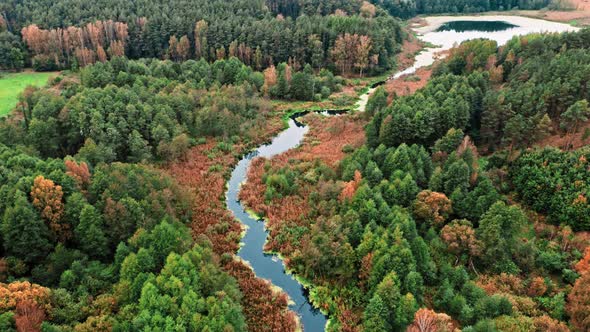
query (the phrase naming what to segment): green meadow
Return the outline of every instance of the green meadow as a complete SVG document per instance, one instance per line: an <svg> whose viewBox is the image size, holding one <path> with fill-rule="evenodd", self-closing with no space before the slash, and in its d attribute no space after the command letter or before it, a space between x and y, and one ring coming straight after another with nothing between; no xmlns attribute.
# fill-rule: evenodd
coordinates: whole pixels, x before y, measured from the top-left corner
<svg viewBox="0 0 590 332"><path fill-rule="evenodd" d="M18 95L29 85L40 86L46 84L49 78L55 76L56 72L23 72L19 73L8 73L0 74L0 116L5 116L14 108L17 102Z"/></svg>

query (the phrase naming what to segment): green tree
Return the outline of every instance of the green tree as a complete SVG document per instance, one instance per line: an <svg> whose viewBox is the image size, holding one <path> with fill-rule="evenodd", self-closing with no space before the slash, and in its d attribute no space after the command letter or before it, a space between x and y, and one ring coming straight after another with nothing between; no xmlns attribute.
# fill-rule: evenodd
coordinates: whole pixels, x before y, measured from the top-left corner
<svg viewBox="0 0 590 332"><path fill-rule="evenodd" d="M512 260L513 253L516 249L517 236L520 232L522 227L526 224L527 219L523 212L516 206L508 206L502 202L497 202L485 213L480 221L480 225L476 232L477 237L482 243L482 261L485 267L500 272L514 272L518 269Z"/></svg>
<svg viewBox="0 0 590 332"><path fill-rule="evenodd" d="M27 199L25 194L18 189L14 195L14 204L5 210L2 226L2 237L6 254L17 257L28 263L33 263L46 256L50 251L52 247L50 240L50 232L48 228L34 209Z"/></svg>
<svg viewBox="0 0 590 332"><path fill-rule="evenodd" d="M363 318L364 320L364 328L369 331L382 332L389 331L388 326L388 311L380 296L376 293L371 299L364 312Z"/></svg>
<svg viewBox="0 0 590 332"><path fill-rule="evenodd" d="M573 135L579 130L579 126L587 121L590 116L590 109L588 105L588 101L584 99L578 101L569 107L565 112L561 114L560 119L561 123L560 124L561 128L565 130L567 135L571 138L566 142L566 149L570 149L573 141Z"/></svg>
<svg viewBox="0 0 590 332"><path fill-rule="evenodd" d="M368 118L372 117L376 113L386 108L387 106L387 93L384 88L380 86L370 95L365 109Z"/></svg>
<svg viewBox="0 0 590 332"><path fill-rule="evenodd" d="M80 214L80 221L75 230L75 235L81 249L91 257L102 259L106 258L109 254L108 242L103 229L103 223L101 215L98 212L92 205L85 205Z"/></svg>

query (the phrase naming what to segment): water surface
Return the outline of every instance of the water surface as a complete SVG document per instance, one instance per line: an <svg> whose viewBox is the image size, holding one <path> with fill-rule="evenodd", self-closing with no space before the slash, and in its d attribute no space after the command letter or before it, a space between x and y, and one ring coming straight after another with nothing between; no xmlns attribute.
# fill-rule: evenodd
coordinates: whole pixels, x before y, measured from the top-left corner
<svg viewBox="0 0 590 332"><path fill-rule="evenodd" d="M322 313L317 310L308 302L305 289L292 275L286 273L284 263L274 255L264 253L263 249L268 233L265 228L264 222L253 217L247 213L238 199L238 195L241 183L246 180L247 170L253 158L258 157L270 158L275 155L282 153L299 145L309 128L293 119L289 119L289 127L273 139L271 143L260 147L255 151L245 156L241 159L232 173L228 185L228 190L226 194L226 203L228 208L247 228L245 235L242 240L243 244L237 255L249 263L258 277L269 280L287 293L293 302L289 307L298 315L306 332L324 331L327 319Z"/></svg>
<svg viewBox="0 0 590 332"><path fill-rule="evenodd" d="M490 32L503 31L508 29L518 27L514 25L503 21L476 21L462 20L460 21L453 21L442 24L436 31L451 31L460 32L471 31Z"/></svg>

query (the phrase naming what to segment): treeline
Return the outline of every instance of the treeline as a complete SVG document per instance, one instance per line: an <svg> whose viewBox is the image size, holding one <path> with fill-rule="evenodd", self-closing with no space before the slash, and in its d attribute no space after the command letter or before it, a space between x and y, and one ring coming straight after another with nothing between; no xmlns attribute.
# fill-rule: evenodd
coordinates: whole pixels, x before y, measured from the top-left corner
<svg viewBox="0 0 590 332"><path fill-rule="evenodd" d="M3 331L117 330L122 331L149 330L163 330L172 325L189 330L203 329L245 331L245 323L240 304L241 295L235 280L222 271L208 244L202 243L194 246L187 223L191 217L191 197L170 178L151 167L118 163L92 168L86 163L69 159L42 159L2 146L0 150L3 177L0 181L2 228L0 256L0 282L11 282L7 284L0 283L0 325Z"/></svg>
<svg viewBox="0 0 590 332"><path fill-rule="evenodd" d="M412 0L408 1L386 0L375 0L371 2L388 10L390 14L397 17L408 18L420 14L460 13L470 13L490 11L500 11L516 9L526 10L546 8L553 1L547 0L478 0L474 1L466 0Z"/></svg>
<svg viewBox="0 0 590 332"><path fill-rule="evenodd" d="M21 33L30 51L34 67L41 70L50 70L91 63L124 54L132 58L170 58L178 61L203 58L209 61L235 56L248 65L260 70L274 64L287 62L297 69L308 63L317 68L339 69L346 74L353 72L381 72L395 66L394 56L399 49L403 35L398 21L367 2L361 14L358 5L344 6L350 11L331 9L327 11L318 9L324 5L320 2L309 5L319 10L309 15L291 16L276 15L260 0L245 0L229 3L225 1L206 1L188 4L181 1L164 2L156 1L138 4L133 1L115 4L103 1L82 5L76 1L66 0L60 2L40 1L28 1L17 4L10 1L0 8L6 18L6 27L14 34ZM342 46L347 48L347 54L340 54ZM347 66L340 63L352 61L354 66Z"/></svg>

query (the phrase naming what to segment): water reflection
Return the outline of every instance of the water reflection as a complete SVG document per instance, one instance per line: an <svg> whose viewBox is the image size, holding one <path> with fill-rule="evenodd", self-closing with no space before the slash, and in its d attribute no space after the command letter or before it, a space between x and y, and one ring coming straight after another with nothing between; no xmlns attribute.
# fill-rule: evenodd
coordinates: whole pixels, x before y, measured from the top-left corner
<svg viewBox="0 0 590 332"><path fill-rule="evenodd" d="M442 24L436 31L454 31L459 32L472 31L476 31L491 32L507 30L507 29L517 27L516 25L511 24L504 21L453 21Z"/></svg>

